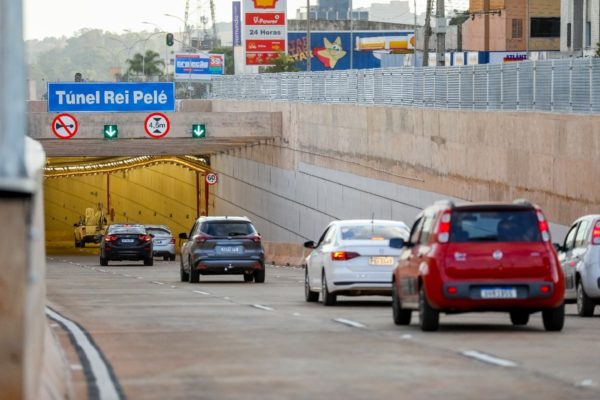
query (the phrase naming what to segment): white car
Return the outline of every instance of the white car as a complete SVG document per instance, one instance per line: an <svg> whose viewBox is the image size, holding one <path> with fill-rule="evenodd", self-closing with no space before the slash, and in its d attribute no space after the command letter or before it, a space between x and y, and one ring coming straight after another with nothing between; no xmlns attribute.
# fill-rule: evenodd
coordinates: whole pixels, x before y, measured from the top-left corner
<svg viewBox="0 0 600 400"><path fill-rule="evenodd" d="M566 288L565 293L565 302L576 302L578 315L585 317L593 317L595 305L600 304L600 215L587 215L576 220L571 226L562 245L556 245L559 259L564 272Z"/></svg>
<svg viewBox="0 0 600 400"><path fill-rule="evenodd" d="M176 241L168 227L164 225L145 225L146 231L153 237L153 255L156 257L163 257L164 261L168 260L173 261L176 259Z"/></svg>
<svg viewBox="0 0 600 400"><path fill-rule="evenodd" d="M405 223L399 221L379 220L346 220L330 222L317 243L310 241L303 243L305 247L313 250L306 260L305 287L305 297L307 302L317 302L321 293L323 304L327 306L335 305L338 295L354 296L367 295L391 295L392 272L397 263L401 253L401 249L394 249L389 246L389 239L394 238L408 239L409 229Z"/></svg>

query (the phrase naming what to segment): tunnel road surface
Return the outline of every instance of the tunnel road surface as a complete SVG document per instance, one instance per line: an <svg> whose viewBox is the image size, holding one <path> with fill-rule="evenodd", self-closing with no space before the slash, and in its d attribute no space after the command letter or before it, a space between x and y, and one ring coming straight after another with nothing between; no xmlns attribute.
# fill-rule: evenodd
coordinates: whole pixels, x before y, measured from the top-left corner
<svg viewBox="0 0 600 400"><path fill-rule="evenodd" d="M527 327L512 327L506 314L472 314L441 316L441 330L434 333L421 333L414 314L412 326L398 327L393 324L389 297L340 297L336 307L323 307L321 303L305 303L303 291L304 269L268 266L266 284L244 283L241 276L202 276L199 285L179 281L179 262L156 261L152 268L136 263L122 262L100 267L97 256L56 256L48 257L47 287L48 307L85 329L112 369L117 384L128 399L387 399L600 399L600 316L584 319L576 316L574 306L568 305L565 330L560 333L544 332L540 315L534 315ZM76 398L86 399L92 378L86 378L84 365L69 340L63 325L50 320L50 325L61 343L72 371Z"/></svg>

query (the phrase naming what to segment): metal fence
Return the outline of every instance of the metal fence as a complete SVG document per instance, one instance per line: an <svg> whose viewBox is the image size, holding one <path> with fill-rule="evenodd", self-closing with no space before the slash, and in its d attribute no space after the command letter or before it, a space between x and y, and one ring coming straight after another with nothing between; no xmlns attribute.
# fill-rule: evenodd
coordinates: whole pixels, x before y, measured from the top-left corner
<svg viewBox="0 0 600 400"><path fill-rule="evenodd" d="M235 99L289 101L321 103L353 103L369 105L389 105L480 110L532 110L573 113L600 113L600 58L574 59L516 62L497 65L486 65L414 68L410 67L336 71L225 76L213 79L211 97L218 99Z"/></svg>

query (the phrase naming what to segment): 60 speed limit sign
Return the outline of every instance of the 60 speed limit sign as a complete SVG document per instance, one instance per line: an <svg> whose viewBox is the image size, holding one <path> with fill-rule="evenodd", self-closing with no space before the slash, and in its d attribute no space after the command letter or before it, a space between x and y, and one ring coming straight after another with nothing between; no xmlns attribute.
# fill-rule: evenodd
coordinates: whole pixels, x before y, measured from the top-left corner
<svg viewBox="0 0 600 400"><path fill-rule="evenodd" d="M218 177L216 173L209 173L205 176L205 180L207 184L211 185L215 185L218 181Z"/></svg>

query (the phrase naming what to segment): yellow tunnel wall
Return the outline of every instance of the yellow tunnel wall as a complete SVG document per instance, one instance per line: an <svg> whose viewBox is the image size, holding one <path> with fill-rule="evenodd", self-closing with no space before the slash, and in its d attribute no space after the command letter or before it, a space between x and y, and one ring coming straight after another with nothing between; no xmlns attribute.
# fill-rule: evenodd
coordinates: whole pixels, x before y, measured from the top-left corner
<svg viewBox="0 0 600 400"><path fill-rule="evenodd" d="M176 237L179 232L188 232L197 216L205 210L204 191L204 177L200 174L197 188L196 172L180 166L171 164L160 164L141 168L137 168L111 173L109 178L110 194L110 209L114 210L114 220L107 208L107 174L77 176L58 178L46 178L44 183L45 201L45 228L47 243L68 242L73 246L73 226L85 213L86 208L94 208L98 203L102 203L109 223L134 223L167 225ZM197 200L200 206L197 212Z"/></svg>

